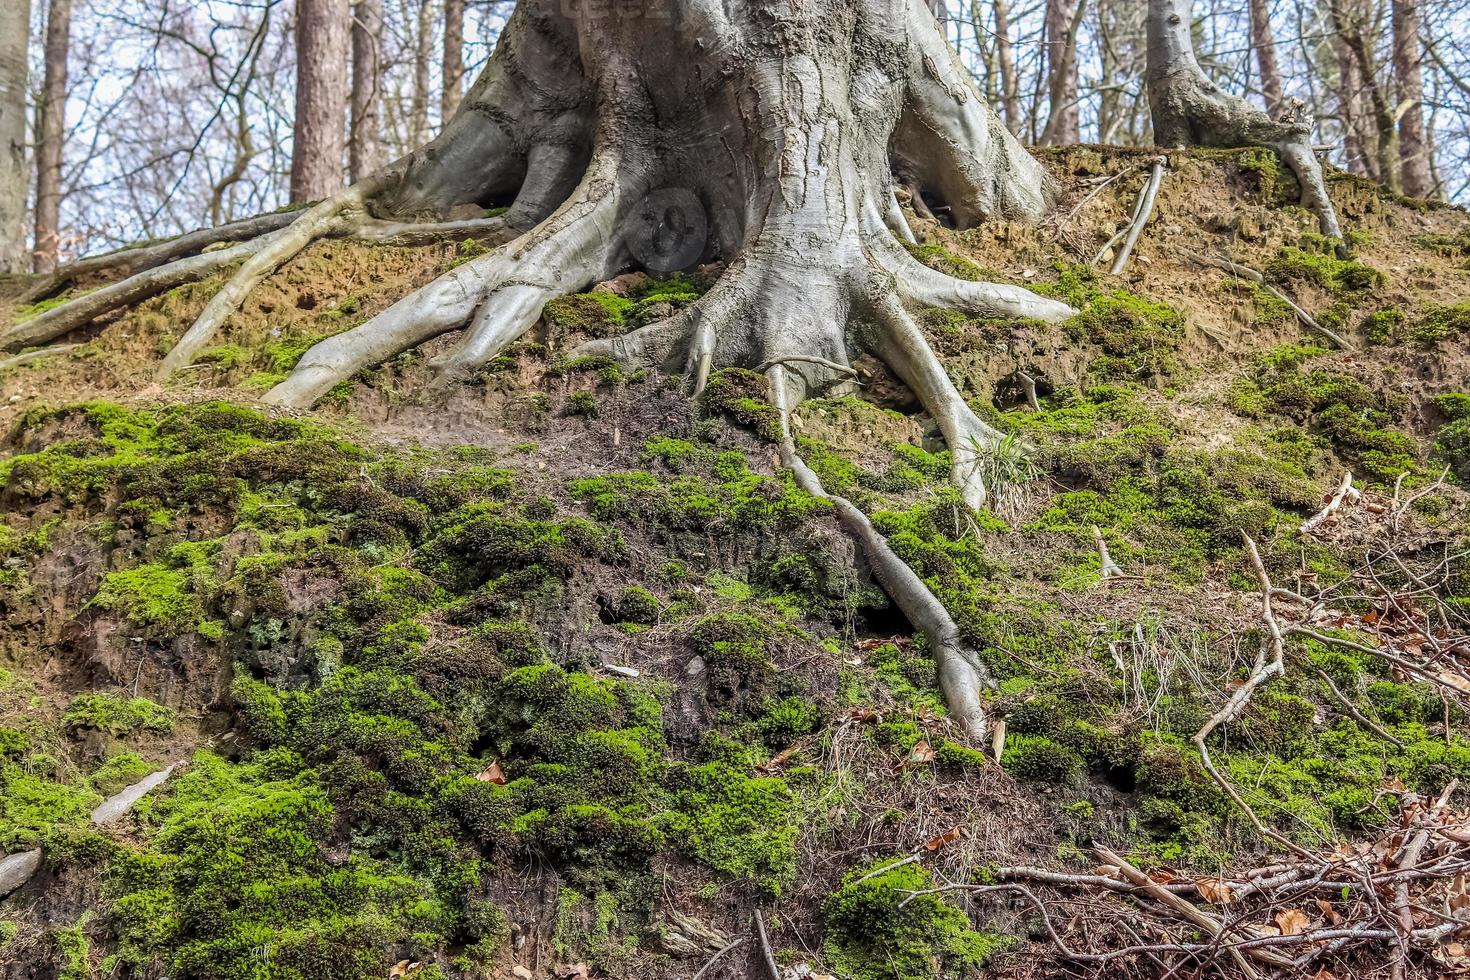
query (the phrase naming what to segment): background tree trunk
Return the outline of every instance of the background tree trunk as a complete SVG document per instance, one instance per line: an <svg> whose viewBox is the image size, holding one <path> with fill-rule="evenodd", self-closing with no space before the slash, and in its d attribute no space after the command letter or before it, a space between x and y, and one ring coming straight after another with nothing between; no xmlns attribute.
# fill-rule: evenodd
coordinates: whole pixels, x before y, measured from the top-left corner
<svg viewBox="0 0 1470 980"><path fill-rule="evenodd" d="M1249 15L1251 42L1255 52L1267 112L1272 118L1276 117L1281 106L1283 91L1280 73L1277 62L1274 37L1271 26L1268 0L1249 0Z"/></svg>
<svg viewBox="0 0 1470 980"><path fill-rule="evenodd" d="M409 146L422 146L429 138L429 119L428 115L432 37L431 18L432 5L430 0L417 0L414 24L412 57L413 79L409 113ZM411 7L407 1L404 5L405 13Z"/></svg>
<svg viewBox="0 0 1470 980"><path fill-rule="evenodd" d="M27 202L26 139L25 115L28 91L28 53L30 0L7 0L0 7L0 274L23 272L27 262L25 210Z"/></svg>
<svg viewBox="0 0 1470 980"><path fill-rule="evenodd" d="M993 0L993 9L995 24L995 38L1003 114L1003 118L1007 128L1013 134L1018 136L1021 131L1022 121L1019 98L1019 87L1010 33L1009 12L1006 0Z"/></svg>
<svg viewBox="0 0 1470 980"><path fill-rule="evenodd" d="M37 181L34 264L35 272L46 273L55 269L58 260L62 162L63 145L65 137L65 107L68 82L68 62L72 0L50 0L45 33L44 76L37 126Z"/></svg>
<svg viewBox="0 0 1470 980"><path fill-rule="evenodd" d="M1355 58L1351 48L1339 34L1332 38L1338 76L1336 91L1340 121L1344 136L1345 163L1350 172L1361 174L1375 180L1379 179L1375 159L1368 150L1363 131L1363 119L1364 111L1357 81L1358 75Z"/></svg>
<svg viewBox="0 0 1470 980"><path fill-rule="evenodd" d="M325 198L341 190L347 86L350 10L347 0L300 0L297 17L297 83L290 197L294 203Z"/></svg>
<svg viewBox="0 0 1470 980"><path fill-rule="evenodd" d="M464 70L463 52L464 42L464 0L445 0L442 78L441 113L442 123L446 123L457 109L461 101Z"/></svg>
<svg viewBox="0 0 1470 980"><path fill-rule="evenodd" d="M1086 0L1047 0L1044 31L1049 76L1049 117L1039 142L1050 145L1066 145L1080 142L1080 107L1078 102L1077 43Z"/></svg>
<svg viewBox="0 0 1470 980"><path fill-rule="evenodd" d="M1401 115L1399 121L1399 152L1403 193L1416 197L1428 197L1435 188L1430 172L1429 145L1425 130L1423 107L1423 85L1421 67L1423 56L1417 0L1392 0L1393 61Z"/></svg>
<svg viewBox="0 0 1470 980"><path fill-rule="evenodd" d="M380 110L382 95L382 52L384 21L383 0L358 0L354 10L352 30L352 67L351 112L349 143L349 175L354 182L374 171L381 164Z"/></svg>

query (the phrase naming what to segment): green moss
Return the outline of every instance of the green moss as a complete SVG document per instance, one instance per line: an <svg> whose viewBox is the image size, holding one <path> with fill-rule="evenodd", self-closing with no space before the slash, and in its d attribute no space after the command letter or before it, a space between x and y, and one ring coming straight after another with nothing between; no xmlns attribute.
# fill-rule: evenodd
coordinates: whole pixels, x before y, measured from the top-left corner
<svg viewBox="0 0 1470 980"><path fill-rule="evenodd" d="M1240 170L1252 175L1256 183L1256 190L1262 201L1268 205L1279 206L1286 204L1291 199L1295 184L1294 176L1282 169L1279 156L1270 148L1252 148L1240 153L1237 158L1237 164Z"/></svg>
<svg viewBox="0 0 1470 980"><path fill-rule="evenodd" d="M85 826L91 811L103 798L85 787L67 785L47 777L46 760L32 756L23 765L6 761L0 762L0 847L11 853L41 845L56 829Z"/></svg>
<svg viewBox="0 0 1470 980"><path fill-rule="evenodd" d="M726 415L733 423L751 428L763 438L772 441L780 440L781 422L779 410L768 401L768 387L765 377L752 371L737 369L727 369L713 373L701 397L701 404L708 415Z"/></svg>
<svg viewBox="0 0 1470 980"><path fill-rule="evenodd" d="M912 256L930 268L950 276L968 281L994 280L1000 277L969 260L950 251L935 243L918 244L906 243L905 246Z"/></svg>
<svg viewBox="0 0 1470 980"><path fill-rule="evenodd" d="M173 730L177 716L172 709L159 705L145 698L106 693L86 693L77 695L70 702L63 716L63 724L72 729L89 728L106 732L114 736L126 736L145 731L167 734Z"/></svg>
<svg viewBox="0 0 1470 980"><path fill-rule="evenodd" d="M800 822L796 796L782 777L755 777L718 761L690 767L678 776L675 781L679 813L666 823L672 838L678 840L691 856L715 869L759 887L767 895L778 896L793 883L796 871L795 844Z"/></svg>
<svg viewBox="0 0 1470 980"><path fill-rule="evenodd" d="M1470 332L1470 303L1462 303L1454 305L1429 307L1406 332L1405 339L1414 345L1426 349L1434 349L1446 340Z"/></svg>
<svg viewBox="0 0 1470 980"><path fill-rule="evenodd" d="M98 607L119 612L137 627L155 627L163 636L175 636L187 631L200 617L198 598L190 591L190 573L154 563L123 571L112 572L107 575L93 602Z"/></svg>
<svg viewBox="0 0 1470 980"><path fill-rule="evenodd" d="M1085 764L1079 754L1051 739L1041 736L1016 735L1008 739L1001 760L1002 766L1019 779L1030 781L1072 785L1080 780Z"/></svg>
<svg viewBox="0 0 1470 980"><path fill-rule="evenodd" d="M572 394L569 400L567 410L568 414L575 416L594 417L598 414L598 403L596 395L588 391L579 391Z"/></svg>
<svg viewBox="0 0 1470 980"><path fill-rule="evenodd" d="M656 595L639 586L630 586L625 588L617 600L616 615L621 622L643 625L652 625L658 623L662 608L662 604Z"/></svg>
<svg viewBox="0 0 1470 980"><path fill-rule="evenodd" d="M970 928L968 915L942 895L933 894L910 897L909 893L935 887L928 871L913 863L881 871L884 862L851 871L842 885L826 902L825 915L828 933L824 949L835 971L854 980L926 980L980 969L1013 942L1010 937L981 933Z"/></svg>
<svg viewBox="0 0 1470 980"><path fill-rule="evenodd" d="M122 752L109 757L92 773L90 780L92 785L100 795L109 797L134 784L149 774L162 768L155 764L148 762L133 752Z"/></svg>
<svg viewBox="0 0 1470 980"><path fill-rule="evenodd" d="M1267 278L1277 283L1308 282L1344 299L1358 297L1383 284L1385 279L1382 273L1355 260L1339 259L1334 253L1334 243L1323 241L1307 243L1309 247L1288 246L1283 248L1264 270Z"/></svg>
<svg viewBox="0 0 1470 980"><path fill-rule="evenodd" d="M1180 314L1167 306L1120 290L1093 298L1079 313L1064 324L1065 333L1072 341L1093 345L1101 349L1101 356L1094 361L1092 368L1100 377L1112 379L1143 380L1171 372L1176 366L1175 354L1183 338L1184 319Z"/></svg>

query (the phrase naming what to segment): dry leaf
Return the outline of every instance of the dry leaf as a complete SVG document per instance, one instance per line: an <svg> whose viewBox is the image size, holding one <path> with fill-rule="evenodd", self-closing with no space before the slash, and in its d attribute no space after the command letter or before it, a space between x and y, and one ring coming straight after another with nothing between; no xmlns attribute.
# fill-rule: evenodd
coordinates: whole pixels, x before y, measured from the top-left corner
<svg viewBox="0 0 1470 980"><path fill-rule="evenodd" d="M1344 921L1342 917L1335 909L1330 902L1322 899L1317 899L1316 904L1319 910L1331 925L1338 926Z"/></svg>
<svg viewBox="0 0 1470 980"><path fill-rule="evenodd" d="M797 743L783 750L764 764L758 767L761 772L775 772L780 770L799 750L801 744Z"/></svg>
<svg viewBox="0 0 1470 980"><path fill-rule="evenodd" d="M1312 980L1336 980L1335 975L1330 972L1327 968L1322 967L1313 975Z"/></svg>
<svg viewBox="0 0 1470 980"><path fill-rule="evenodd" d="M965 828L961 826L956 826L950 830L931 838L925 842L924 847L927 851L936 852L946 845L967 836Z"/></svg>
<svg viewBox="0 0 1470 980"><path fill-rule="evenodd" d="M562 980L589 980L590 974L590 970L586 963L578 963L563 966L558 968L558 977Z"/></svg>
<svg viewBox="0 0 1470 980"><path fill-rule="evenodd" d="M882 721L882 714L870 708L854 707L849 712L849 718L864 723L874 723Z"/></svg>
<svg viewBox="0 0 1470 980"><path fill-rule="evenodd" d="M391 980L398 978L404 977L410 964L409 960L405 959L398 962L391 968L388 975Z"/></svg>
<svg viewBox="0 0 1470 980"><path fill-rule="evenodd" d="M1276 915L1274 920L1279 928L1282 935L1291 936L1302 934L1310 928L1310 920L1307 915L1298 909L1292 908L1284 910Z"/></svg>
<svg viewBox="0 0 1470 980"><path fill-rule="evenodd" d="M483 770L476 776L477 780L484 782L488 782L497 785L506 785L508 781L500 764L498 761L492 761L490 765Z"/></svg>
<svg viewBox="0 0 1470 980"><path fill-rule="evenodd" d="M1228 882L1217 878L1205 877L1196 881L1196 885L1203 899L1210 904L1228 904L1233 901L1234 896Z"/></svg>
<svg viewBox="0 0 1470 980"><path fill-rule="evenodd" d="M937 758L937 752L926 739L921 739L914 746L908 759L909 763L922 764L932 762Z"/></svg>

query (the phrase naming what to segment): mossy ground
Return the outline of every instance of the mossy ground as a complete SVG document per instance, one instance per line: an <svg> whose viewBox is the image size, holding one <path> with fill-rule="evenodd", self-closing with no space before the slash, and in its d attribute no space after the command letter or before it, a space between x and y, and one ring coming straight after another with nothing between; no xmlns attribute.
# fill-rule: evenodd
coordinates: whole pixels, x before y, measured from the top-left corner
<svg viewBox="0 0 1470 980"><path fill-rule="evenodd" d="M969 514L947 484L950 454L878 365L859 362L865 385L801 407L797 445L827 487L856 501L942 599L1000 683L989 702L1012 732L1000 764L960 740L947 722L931 659L817 500L801 492L773 460L774 415L761 377L723 371L696 405L668 380L565 354L581 338L628 331L695 299L710 277L621 281L555 305L542 328L453 393L424 396L417 353L354 380L310 419L264 413L245 404L321 337L367 316L466 253L459 245L418 252L323 244L271 281L196 375L163 398L141 380L158 348L210 291L201 283L130 314L69 358L4 376L11 438L0 466L0 848L47 847L47 901L33 887L0 906L0 961L45 961L67 975L255 977L265 955L277 977L380 977L401 958L427 964L422 976L503 976L512 963L584 962L612 977L687 977L702 961L666 953L670 908L741 936L753 903L768 908L779 959L861 979L1022 974L1043 951L1014 916L937 897L896 909L895 893L1000 861L1082 867L1094 838L1150 861L1210 867L1263 850L1248 824L1203 774L1187 739L1218 703L1195 679L1227 684L1256 616L1239 535L1250 533L1283 579L1341 577L1353 550L1296 533L1346 465L1373 487L1470 479L1465 359L1463 216L1402 210L1335 183L1344 217L1362 230L1354 263L1338 262L1290 207L1294 187L1262 158L1178 156L1129 278L1102 277L1034 228L927 229L915 257L950 274L1026 283L1078 305L1080 316L1056 327L927 313L921 322L977 412L1010 437L992 475L1002 491L990 513ZM1371 833L1403 791L1433 791L1470 772L1464 720L1375 660L1306 646L1212 750L1263 818L1307 843ZM1366 346L1354 355L1323 351L1258 290L1179 261L1170 246L1232 253ZM115 832L91 831L86 815L102 798L181 758L189 764ZM1465 495L1454 482L1420 501L1414 526L1434 540L1465 540ZM1084 147L1054 160L1066 180L1114 172L1128 154ZM1069 235L1099 234L1132 200L1105 192L1080 212ZM1404 745L1385 742L1341 712L1315 668ZM1091 526L1097 525L1131 580L1102 586ZM958 826L927 862L857 880ZM1028 409L1013 382L1018 369L1040 378L1040 412Z"/></svg>

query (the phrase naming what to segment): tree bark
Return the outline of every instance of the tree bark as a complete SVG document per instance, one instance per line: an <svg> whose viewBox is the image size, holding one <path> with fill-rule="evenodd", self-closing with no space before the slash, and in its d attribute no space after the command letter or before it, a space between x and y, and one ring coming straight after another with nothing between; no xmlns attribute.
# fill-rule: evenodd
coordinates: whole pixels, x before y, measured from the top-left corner
<svg viewBox="0 0 1470 980"><path fill-rule="evenodd" d="M1399 153L1403 193L1420 198L1429 197L1434 188L1430 164L1430 148L1425 129L1423 106L1423 85L1421 67L1423 55L1418 0L1392 0L1393 62L1399 102Z"/></svg>
<svg viewBox="0 0 1470 980"><path fill-rule="evenodd" d="M297 71L296 111L294 123L291 180L291 201L302 202L330 197L342 187L346 107L348 99L347 67L349 54L350 12L348 0L299 0L296 29Z"/></svg>
<svg viewBox="0 0 1470 980"><path fill-rule="evenodd" d="M28 95L28 53L30 0L7 0L0 8L0 275L23 272L27 266L26 217L28 182L26 163L26 107Z"/></svg>
<svg viewBox="0 0 1470 980"><path fill-rule="evenodd" d="M1080 107L1078 102L1077 43L1085 0L1047 0L1044 27L1047 68L1050 78L1048 89L1049 116L1039 142L1047 145L1068 145L1080 142Z"/></svg>
<svg viewBox="0 0 1470 980"><path fill-rule="evenodd" d="M44 76L37 125L37 182L35 228L34 271L47 274L55 269L58 260L62 164L65 135L65 112L68 78L72 0L50 0L45 33Z"/></svg>
<svg viewBox="0 0 1470 980"><path fill-rule="evenodd" d="M464 43L464 0L444 0L444 29L442 71L443 90L441 96L441 108L442 120L446 123L458 108L461 101L464 69L463 51Z"/></svg>
<svg viewBox="0 0 1470 980"><path fill-rule="evenodd" d="M1262 91L1268 115L1275 118L1282 107L1283 88L1276 55L1274 37L1271 26L1268 0L1249 0L1249 15L1251 39L1259 71Z"/></svg>
<svg viewBox="0 0 1470 980"><path fill-rule="evenodd" d="M383 0L360 0L355 4L352 28L352 69L349 146L349 177L354 183L376 170L382 164L382 144L380 132L380 110L382 94L382 52L384 21Z"/></svg>

